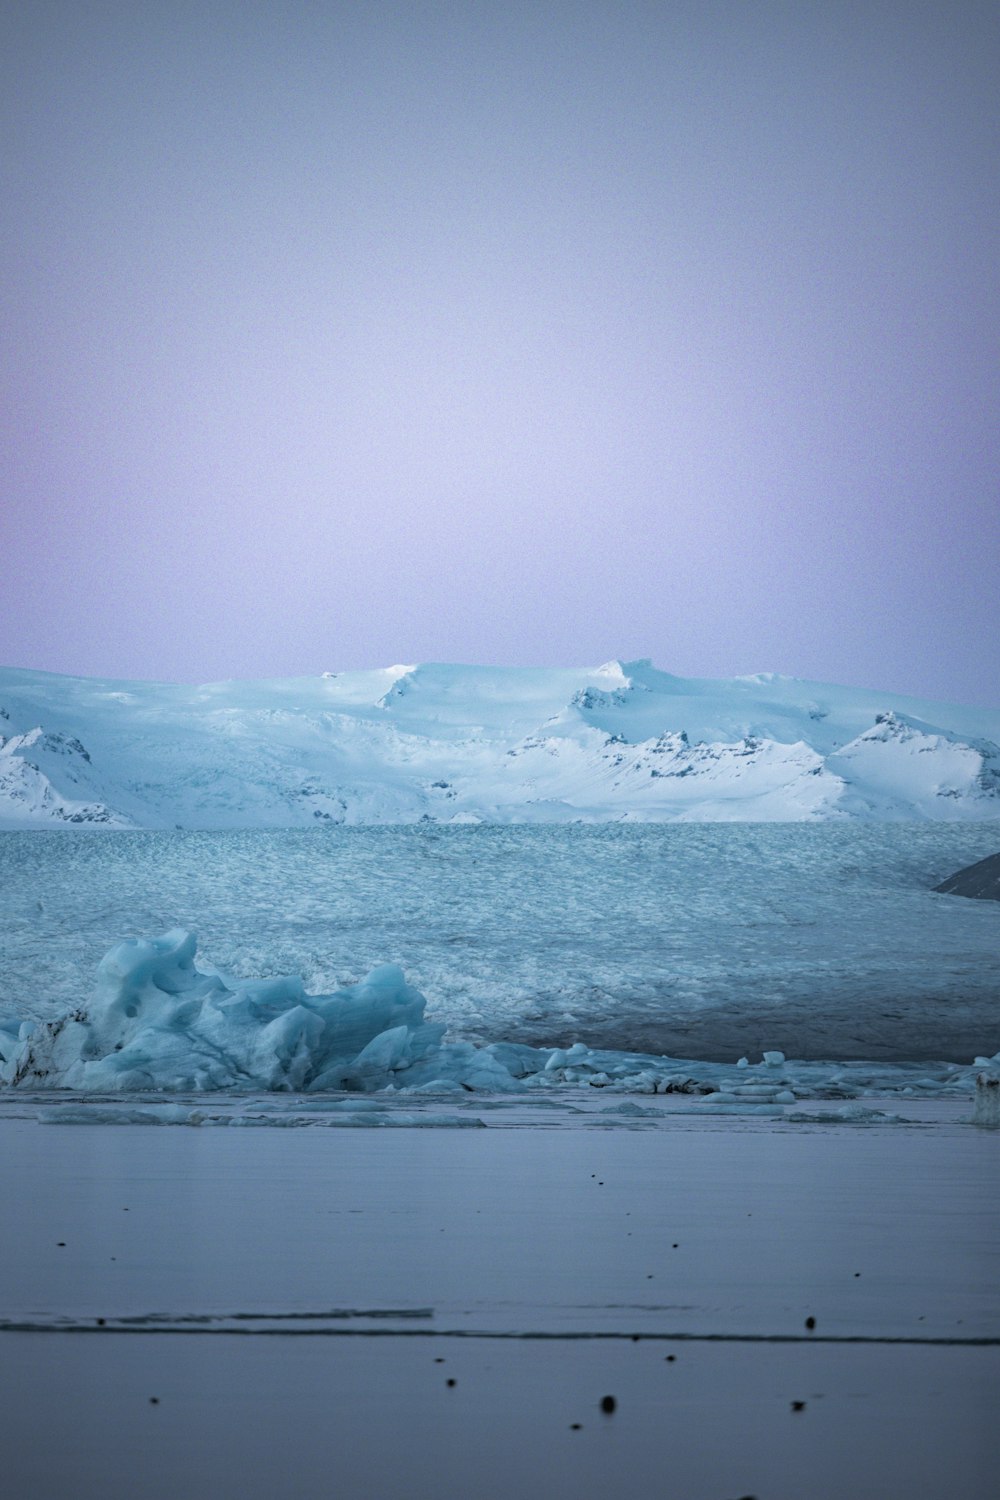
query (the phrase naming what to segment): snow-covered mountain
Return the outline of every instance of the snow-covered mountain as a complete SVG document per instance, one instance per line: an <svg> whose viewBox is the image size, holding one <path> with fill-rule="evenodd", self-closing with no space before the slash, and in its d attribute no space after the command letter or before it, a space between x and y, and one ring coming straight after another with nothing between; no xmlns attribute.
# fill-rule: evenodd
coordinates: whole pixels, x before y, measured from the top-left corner
<svg viewBox="0 0 1000 1500"><path fill-rule="evenodd" d="M420 665L280 680L187 686L75 678L0 668L0 828L83 826L168 828L289 827L325 823L460 822L804 820L831 817L964 820L1000 818L1000 710L956 707L766 674L723 681L677 678L642 660L577 670Z"/></svg>

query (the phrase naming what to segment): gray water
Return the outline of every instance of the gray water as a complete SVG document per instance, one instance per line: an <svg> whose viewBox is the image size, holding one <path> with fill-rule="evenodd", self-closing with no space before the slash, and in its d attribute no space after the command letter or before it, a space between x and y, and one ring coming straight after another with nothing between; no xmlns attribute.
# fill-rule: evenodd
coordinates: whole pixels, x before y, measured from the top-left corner
<svg viewBox="0 0 1000 1500"><path fill-rule="evenodd" d="M301 973L309 990L324 992L360 978L377 962L397 961L428 998L428 1014L473 1041L570 1042L724 1060L772 1046L798 1057L967 1059L1000 1049L1000 904L937 895L931 887L955 870L1000 848L1000 824L821 824L561 827L363 827L296 831L0 833L0 1011L31 1017L53 1016L87 998L100 956L124 936L150 936L177 924L199 931L200 963L237 978Z"/></svg>

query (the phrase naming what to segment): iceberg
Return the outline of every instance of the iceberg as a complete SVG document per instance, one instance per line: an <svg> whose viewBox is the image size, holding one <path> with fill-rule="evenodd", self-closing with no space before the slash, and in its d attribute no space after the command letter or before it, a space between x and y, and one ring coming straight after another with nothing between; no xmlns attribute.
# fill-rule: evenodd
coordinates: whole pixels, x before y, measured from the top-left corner
<svg viewBox="0 0 1000 1500"><path fill-rule="evenodd" d="M96 1092L159 1089L175 1091L260 1088L268 1090L367 1089L384 1086L396 1075L436 1050L446 1027L424 1021L425 999L393 964L377 967L360 983L327 996L307 996L300 978L254 981L231 988L218 976L195 969L196 936L176 928L155 940L125 940L109 952L99 965L96 989L90 1004L52 1022L22 1025L12 1047L8 1040L0 1068L0 1082Z"/></svg>

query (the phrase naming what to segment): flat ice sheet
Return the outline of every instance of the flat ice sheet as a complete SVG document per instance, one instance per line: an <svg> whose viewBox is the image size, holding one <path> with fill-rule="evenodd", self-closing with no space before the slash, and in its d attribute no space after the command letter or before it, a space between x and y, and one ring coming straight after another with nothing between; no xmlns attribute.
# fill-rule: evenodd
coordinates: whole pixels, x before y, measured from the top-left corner
<svg viewBox="0 0 1000 1500"><path fill-rule="evenodd" d="M152 1318L158 1327L290 1327L290 1320L331 1331L395 1328L422 1334L467 1333L962 1340L1000 1336L1000 1136L965 1124L961 1106L924 1104L911 1125L782 1125L762 1118L699 1120L686 1113L638 1120L591 1115L589 1125L559 1110L523 1129L503 1124L503 1113L487 1129L206 1130L103 1125L55 1130L29 1118L0 1122L0 1194L7 1228L0 1274L1 1324L120 1326L121 1320Z"/></svg>
<svg viewBox="0 0 1000 1500"><path fill-rule="evenodd" d="M854 1500L993 1496L1000 1449L994 1406L1000 1371L1000 1139L963 1122L960 1105L920 1103L907 1126L781 1125L765 1120L612 1117L508 1103L484 1130L184 1130L112 1125L60 1130L9 1114L0 1121L4 1237L0 1257L0 1448L9 1492L42 1500L301 1498L323 1492L422 1499L678 1494L686 1499Z"/></svg>
<svg viewBox="0 0 1000 1500"><path fill-rule="evenodd" d="M1000 1354L996 1348L687 1345L668 1363L659 1344L350 1339L136 1337L101 1339L9 1335L0 1340L5 1392L0 1420L6 1493L41 1500L301 1500L330 1495L359 1500L529 1500L675 1497L679 1500L943 1500L994 1500L1000 1449L995 1413ZM598 1407L605 1394L616 1395L618 1409L608 1417Z"/></svg>

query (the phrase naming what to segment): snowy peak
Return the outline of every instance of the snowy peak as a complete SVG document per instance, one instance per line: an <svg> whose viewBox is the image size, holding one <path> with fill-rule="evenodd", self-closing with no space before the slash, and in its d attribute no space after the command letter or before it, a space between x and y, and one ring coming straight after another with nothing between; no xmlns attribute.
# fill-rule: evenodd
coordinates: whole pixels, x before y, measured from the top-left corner
<svg viewBox="0 0 1000 1500"><path fill-rule="evenodd" d="M47 733L38 725L26 732L5 737L0 734L0 817L11 826L83 825L127 826L127 820L116 816L106 804L92 796L95 785L90 754L76 736L57 732Z"/></svg>
<svg viewBox="0 0 1000 1500"><path fill-rule="evenodd" d="M527 669L421 664L262 682L217 683L198 687L76 679L8 669L0 672L0 826L289 827L334 823L435 821L790 820L827 817L969 819L1000 818L1000 712L954 707L764 674L724 681L675 678L644 660L613 660L589 669Z"/></svg>
<svg viewBox="0 0 1000 1500"><path fill-rule="evenodd" d="M377 699L377 707L388 707L392 700L400 698L412 689L414 675L419 669L415 666L397 665L383 670L383 674L391 683L381 697Z"/></svg>
<svg viewBox="0 0 1000 1500"><path fill-rule="evenodd" d="M525 806L543 801L550 806L566 801L592 818L601 807L609 818L657 821L795 820L835 811L843 785L838 777L826 774L821 758L805 744L784 745L748 737L733 743L691 743L685 731L670 731L636 745L620 735L601 735L592 729L579 737L550 733L528 737L507 752L508 795Z"/></svg>
<svg viewBox="0 0 1000 1500"><path fill-rule="evenodd" d="M971 809L982 808L982 817L1000 817L1000 748L989 739L963 736L889 709L878 714L872 726L829 758L828 764L852 790L846 800L850 809L882 817L924 816L930 819L976 814Z"/></svg>

